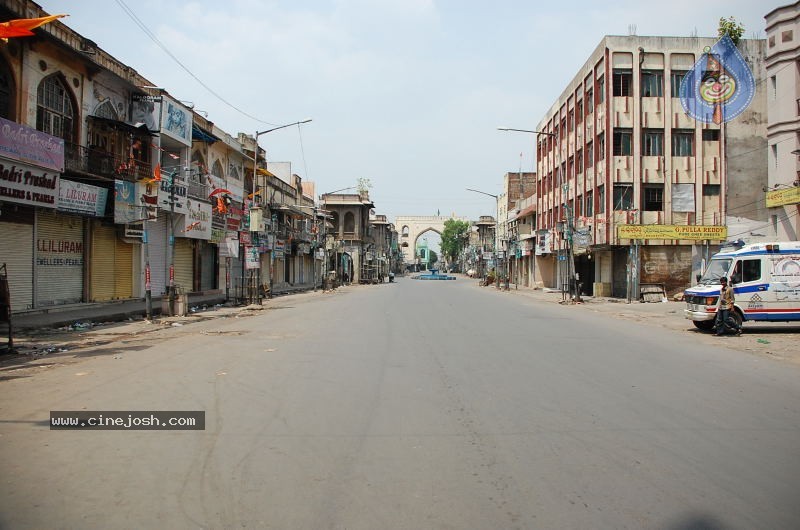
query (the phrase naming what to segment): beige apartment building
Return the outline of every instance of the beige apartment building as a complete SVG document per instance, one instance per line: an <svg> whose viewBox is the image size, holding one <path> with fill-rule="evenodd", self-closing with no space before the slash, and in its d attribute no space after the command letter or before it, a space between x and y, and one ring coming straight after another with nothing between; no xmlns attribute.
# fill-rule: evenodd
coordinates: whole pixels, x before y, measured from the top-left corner
<svg viewBox="0 0 800 530"><path fill-rule="evenodd" d="M603 39L537 126L537 214L536 275L546 287L564 287L576 277L583 285L584 294L638 298L639 285L661 284L670 295L688 286L710 255L727 239L754 238L769 220L761 189L766 185L766 99L763 86L765 40L741 40L738 47L753 73L757 89L750 106L737 118L722 125L700 123L687 115L681 104L679 87L684 76L716 38L608 36ZM644 225L709 227L710 240L633 240L617 237L619 225Z"/></svg>
<svg viewBox="0 0 800 530"><path fill-rule="evenodd" d="M776 8L765 16L767 37L766 60L768 124L767 129L768 155L768 185L766 191L766 201L769 208L771 231L777 240L797 240L800 230L800 2Z"/></svg>

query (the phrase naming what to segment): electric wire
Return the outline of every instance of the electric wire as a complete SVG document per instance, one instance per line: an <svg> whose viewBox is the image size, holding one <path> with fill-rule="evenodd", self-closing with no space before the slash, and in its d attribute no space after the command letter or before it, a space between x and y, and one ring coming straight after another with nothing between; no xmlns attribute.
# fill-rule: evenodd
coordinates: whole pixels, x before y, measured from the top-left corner
<svg viewBox="0 0 800 530"><path fill-rule="evenodd" d="M169 57L204 88L210 93L227 106L239 113L257 122L269 125L277 125L264 120L250 114L231 103L204 82L176 57L147 27L123 0L116 0L117 3L142 31Z"/></svg>

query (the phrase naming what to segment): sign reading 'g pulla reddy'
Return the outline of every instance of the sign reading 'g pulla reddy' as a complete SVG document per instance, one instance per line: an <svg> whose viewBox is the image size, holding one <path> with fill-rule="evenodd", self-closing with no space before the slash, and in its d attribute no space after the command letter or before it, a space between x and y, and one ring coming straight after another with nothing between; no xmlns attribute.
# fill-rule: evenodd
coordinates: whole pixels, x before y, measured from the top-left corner
<svg viewBox="0 0 800 530"><path fill-rule="evenodd" d="M727 226L705 225L627 225L617 225L617 238L622 239L653 240L699 240L724 241L727 237Z"/></svg>

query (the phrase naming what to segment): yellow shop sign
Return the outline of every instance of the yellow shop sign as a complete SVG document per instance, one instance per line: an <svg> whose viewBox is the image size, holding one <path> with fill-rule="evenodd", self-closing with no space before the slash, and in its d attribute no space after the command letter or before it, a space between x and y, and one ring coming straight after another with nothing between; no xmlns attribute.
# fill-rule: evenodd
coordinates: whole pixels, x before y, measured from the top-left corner
<svg viewBox="0 0 800 530"><path fill-rule="evenodd" d="M766 206L770 208L800 203L800 187L794 187L790 188L770 191L766 193Z"/></svg>
<svg viewBox="0 0 800 530"><path fill-rule="evenodd" d="M617 226L617 238L622 239L661 240L725 240L727 237L727 226L701 225L694 226L690 225L632 225L626 224Z"/></svg>

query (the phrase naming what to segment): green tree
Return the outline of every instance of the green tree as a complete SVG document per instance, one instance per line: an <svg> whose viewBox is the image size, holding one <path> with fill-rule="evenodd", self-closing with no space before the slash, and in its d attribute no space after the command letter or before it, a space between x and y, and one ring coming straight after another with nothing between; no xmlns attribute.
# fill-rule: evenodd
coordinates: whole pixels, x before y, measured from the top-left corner
<svg viewBox="0 0 800 530"><path fill-rule="evenodd" d="M438 256L436 252L430 249L428 250L429 256L428 264L430 268L432 266L438 261Z"/></svg>
<svg viewBox="0 0 800 530"><path fill-rule="evenodd" d="M718 35L721 39L726 33L730 37L735 46L738 44L744 33L745 29L744 25L736 20L733 16L726 19L723 17L719 19Z"/></svg>
<svg viewBox="0 0 800 530"><path fill-rule="evenodd" d="M466 221L461 221L454 219L450 219L444 222L444 229L441 235L441 241L440 250L450 261L455 262L466 244L467 237L467 233L470 227L470 223Z"/></svg>

